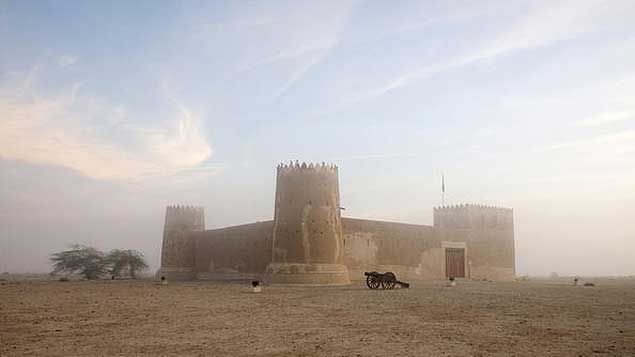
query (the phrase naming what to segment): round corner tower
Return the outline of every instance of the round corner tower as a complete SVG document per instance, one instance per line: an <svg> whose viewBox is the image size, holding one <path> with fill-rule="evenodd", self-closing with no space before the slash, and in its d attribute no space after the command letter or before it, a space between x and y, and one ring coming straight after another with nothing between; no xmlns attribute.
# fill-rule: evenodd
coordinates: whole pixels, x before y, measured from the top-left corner
<svg viewBox="0 0 635 357"><path fill-rule="evenodd" d="M167 206L166 211L163 238L161 257L161 267L157 274L170 280L189 280L194 278L194 263L195 243L191 234L194 231L200 231L205 229L204 214L204 210L202 207L180 206Z"/></svg>
<svg viewBox="0 0 635 357"><path fill-rule="evenodd" d="M332 285L350 284L348 270L342 262L343 247L339 194L338 168L333 165L317 164L295 164L277 166L277 175L273 237L272 261L267 268L266 276L268 281L274 283Z"/></svg>

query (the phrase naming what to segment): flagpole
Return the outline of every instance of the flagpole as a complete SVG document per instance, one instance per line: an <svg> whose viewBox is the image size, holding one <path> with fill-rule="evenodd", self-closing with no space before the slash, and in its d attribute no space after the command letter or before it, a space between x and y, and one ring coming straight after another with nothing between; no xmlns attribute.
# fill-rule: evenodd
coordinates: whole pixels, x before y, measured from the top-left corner
<svg viewBox="0 0 635 357"><path fill-rule="evenodd" d="M445 189L444 174L442 174L442 206L445 206Z"/></svg>

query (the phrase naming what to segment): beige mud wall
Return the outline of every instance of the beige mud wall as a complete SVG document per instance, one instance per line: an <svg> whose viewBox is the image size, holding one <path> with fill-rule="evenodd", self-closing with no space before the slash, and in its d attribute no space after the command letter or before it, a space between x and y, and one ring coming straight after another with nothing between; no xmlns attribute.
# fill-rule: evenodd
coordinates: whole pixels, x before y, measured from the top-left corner
<svg viewBox="0 0 635 357"><path fill-rule="evenodd" d="M342 218L342 225L344 244L344 262L348 267L353 280L364 279L363 271L394 271L400 279L418 278L431 279L439 279L444 277L444 256L440 241L433 227L429 226L349 218Z"/></svg>
<svg viewBox="0 0 635 357"><path fill-rule="evenodd" d="M181 206L167 206L166 211L162 246L161 259L161 266L157 274L170 280L189 280L194 278L194 255L195 247L194 242L191 238L192 232L201 231L205 230L204 212L203 208L199 207Z"/></svg>
<svg viewBox="0 0 635 357"><path fill-rule="evenodd" d="M254 223L193 233L193 237L196 245L195 252L195 269L197 273L220 273L235 272L255 274L260 274L264 272L267 265L271 262L273 221L265 221Z"/></svg>
<svg viewBox="0 0 635 357"><path fill-rule="evenodd" d="M514 278L515 270L513 215L512 210L478 206L461 206L435 209L435 226L418 225L342 217L343 263L348 267L352 281L364 279L363 271L392 271L405 280L412 278L445 279L445 247L459 244L466 248L466 276L475 279L508 280ZM196 273L231 272L247 273L259 275L264 273L268 264L272 261L272 238L274 226L273 220L219 229L190 233L194 244L194 265Z"/></svg>
<svg viewBox="0 0 635 357"><path fill-rule="evenodd" d="M328 165L308 165L304 164L300 165L280 165L277 171L276 194L273 231L274 241L273 262L280 263L319 264L341 264L341 226L338 170L336 166Z"/></svg>
<svg viewBox="0 0 635 357"><path fill-rule="evenodd" d="M438 235L433 227L429 226L348 218L342 218L342 225L344 253L344 264L349 268L351 279L356 280L364 279L363 272L375 270L380 271L392 271L404 279L413 278L438 279L444 276L444 255ZM254 274L262 274L272 258L272 246L273 220L256 223L192 233L192 238L195 243L195 269L197 273L221 273L234 272Z"/></svg>
<svg viewBox="0 0 635 357"><path fill-rule="evenodd" d="M515 263L513 210L505 208L493 207L478 205L460 205L456 206L435 208L434 221L441 240L446 241L466 241L468 250L467 269L470 277L474 279L509 280L515 278Z"/></svg>

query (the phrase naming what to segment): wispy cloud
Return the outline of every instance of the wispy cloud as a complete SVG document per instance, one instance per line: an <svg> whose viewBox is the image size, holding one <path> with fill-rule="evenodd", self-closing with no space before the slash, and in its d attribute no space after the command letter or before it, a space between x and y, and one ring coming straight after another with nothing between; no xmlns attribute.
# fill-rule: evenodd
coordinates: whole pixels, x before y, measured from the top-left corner
<svg viewBox="0 0 635 357"><path fill-rule="evenodd" d="M325 43L321 43L310 45L301 45L298 47L282 49L273 55L262 58L247 64L242 65L238 70L242 72L252 70L258 67L292 60L306 56L312 56L310 57L318 56L322 53L330 49L335 43L330 40Z"/></svg>
<svg viewBox="0 0 635 357"><path fill-rule="evenodd" d="M443 72L507 54L518 50L534 48L548 45L552 43L574 37L589 30L593 25L588 19L597 3L586 1L562 1L558 2L550 2L545 6L534 9L512 27L494 36L473 49L437 62L425 64L418 68L406 72L388 81L384 85L361 93L352 97L351 101L356 101L370 99L384 94L399 88Z"/></svg>
<svg viewBox="0 0 635 357"><path fill-rule="evenodd" d="M259 62L265 64L299 58L304 58L290 72L289 78L276 90L274 91L273 98L277 98L283 96L295 83L299 81L314 67L323 61L337 45L340 42L341 32L354 9L357 3L356 1L339 2L338 6L327 13L329 17L327 21L321 18L315 18L309 13L305 14L313 21L312 32L309 36L309 44L302 43L298 46L285 49L273 56L265 58L264 60ZM302 26L306 27L304 23Z"/></svg>
<svg viewBox="0 0 635 357"><path fill-rule="evenodd" d="M539 152L550 151L564 149L576 148L590 146L605 145L609 145L621 151L624 151L624 145L635 141L635 130L625 130L623 131L606 135L602 135L587 139L562 142L560 143L554 144L538 149Z"/></svg>
<svg viewBox="0 0 635 357"><path fill-rule="evenodd" d="M274 92L273 97L276 98L280 97L284 94L298 81L313 67L322 61L328 53L330 49L325 49L318 54L310 58L291 73L289 79L280 87Z"/></svg>
<svg viewBox="0 0 635 357"><path fill-rule="evenodd" d="M629 110L622 110L620 111L608 112L590 116L582 120L575 123L577 126L588 127L593 127L606 125L615 123L630 119L635 119L635 109L631 109Z"/></svg>
<svg viewBox="0 0 635 357"><path fill-rule="evenodd" d="M392 154L371 154L355 155L340 157L336 157L328 159L330 161L342 162L345 161L373 160L397 159L406 158L410 158L417 157L417 155L410 153L396 153Z"/></svg>
<svg viewBox="0 0 635 357"><path fill-rule="evenodd" d="M327 58L340 42L343 31L356 6L361 1L355 0L308 2L285 1L272 5L265 5L250 2L240 3L227 13L227 19L209 22L208 12L198 11L189 15L187 22L192 24L186 32L187 43L183 52L192 51L194 56L209 55L213 62L220 58L228 58L223 62L217 62L225 74L242 76L259 79L263 73L276 72L266 87L266 93L273 101L283 96ZM220 47L222 54L218 55Z"/></svg>
<svg viewBox="0 0 635 357"><path fill-rule="evenodd" d="M128 179L156 175L165 175L198 166L210 158L213 152L211 146L197 125L198 119L184 106L179 107L175 114L172 127L143 127L129 121L130 114L125 109L94 97L81 95L78 84L53 93L41 94L31 73L18 81L8 81L0 86L0 111L3 117L0 123L0 157L36 163L56 165L71 168L88 177L99 179Z"/></svg>

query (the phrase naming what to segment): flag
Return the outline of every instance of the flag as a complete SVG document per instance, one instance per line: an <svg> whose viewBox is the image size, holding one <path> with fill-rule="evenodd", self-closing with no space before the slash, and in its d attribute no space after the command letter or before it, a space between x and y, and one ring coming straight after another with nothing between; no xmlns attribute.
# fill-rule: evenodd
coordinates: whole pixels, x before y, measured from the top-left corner
<svg viewBox="0 0 635 357"><path fill-rule="evenodd" d="M442 192L445 193L445 187L444 176L442 173Z"/></svg>

